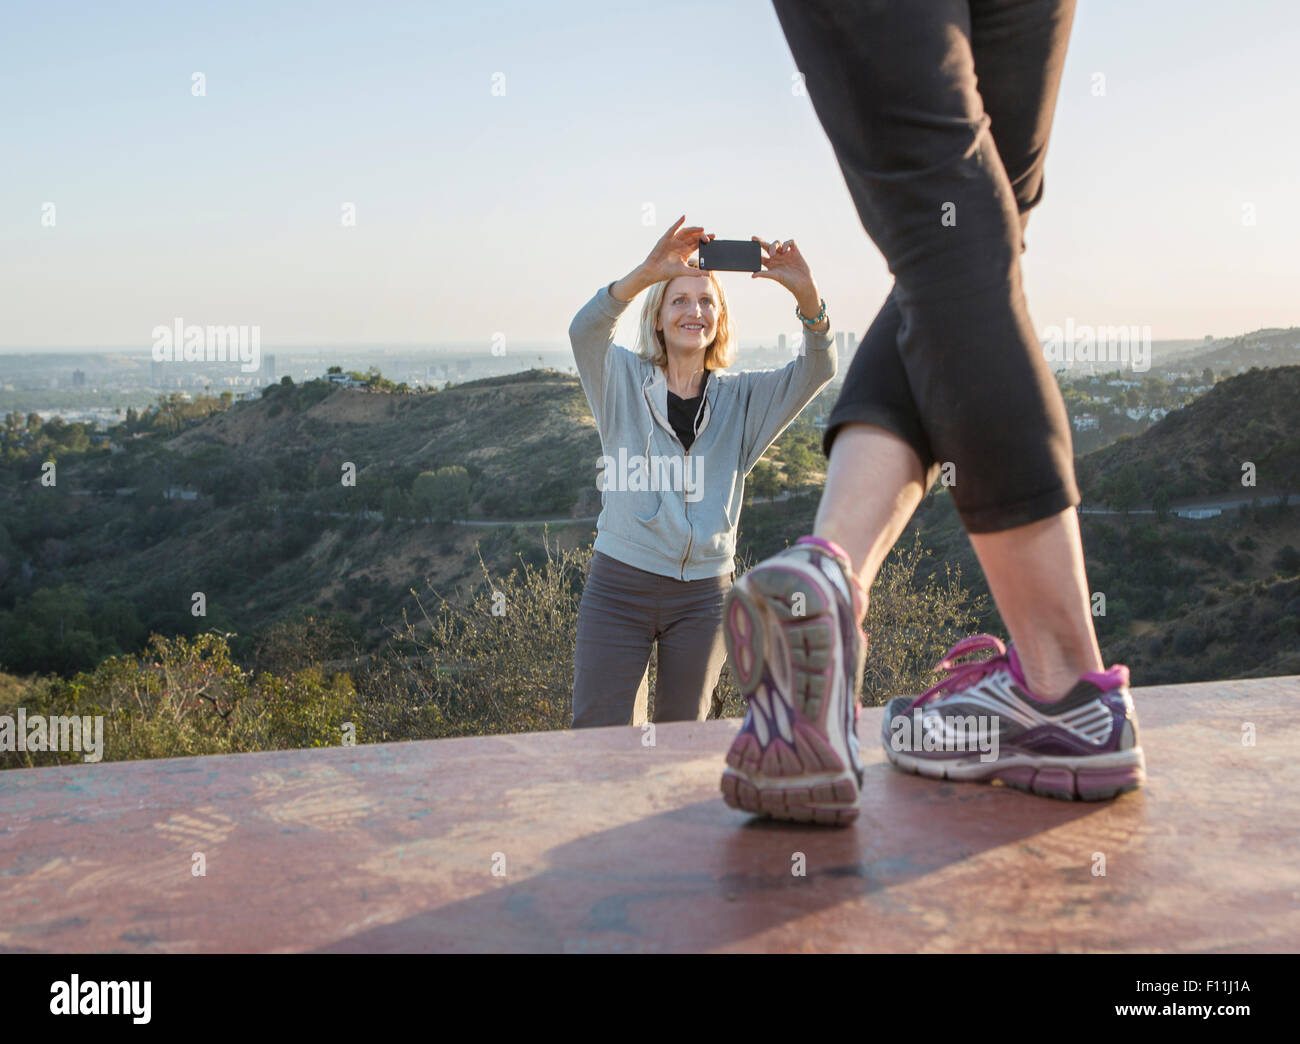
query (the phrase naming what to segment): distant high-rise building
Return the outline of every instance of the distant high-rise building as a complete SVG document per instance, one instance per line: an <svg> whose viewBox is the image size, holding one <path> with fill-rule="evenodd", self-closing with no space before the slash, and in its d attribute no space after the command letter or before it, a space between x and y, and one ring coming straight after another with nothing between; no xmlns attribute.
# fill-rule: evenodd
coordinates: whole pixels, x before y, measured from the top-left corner
<svg viewBox="0 0 1300 1044"><path fill-rule="evenodd" d="M74 388L80 388L85 386L85 373L79 369L75 369L72 376L72 383Z"/></svg>
<svg viewBox="0 0 1300 1044"><path fill-rule="evenodd" d="M777 343L778 352L784 356L787 352L787 337L785 333L778 334Z"/></svg>
<svg viewBox="0 0 1300 1044"><path fill-rule="evenodd" d="M263 354L260 375L263 382L267 384L274 383L275 377L275 354Z"/></svg>

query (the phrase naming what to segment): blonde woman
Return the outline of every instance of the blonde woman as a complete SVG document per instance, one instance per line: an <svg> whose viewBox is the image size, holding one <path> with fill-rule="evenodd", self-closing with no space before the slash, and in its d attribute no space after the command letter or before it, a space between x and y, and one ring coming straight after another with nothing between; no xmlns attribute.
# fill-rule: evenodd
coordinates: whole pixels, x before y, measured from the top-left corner
<svg viewBox="0 0 1300 1044"><path fill-rule="evenodd" d="M801 351L781 370L731 372L738 348L724 290L716 273L699 269L692 256L701 241L715 238L700 226L684 226L683 214L628 276L600 288L573 320L569 332L581 380L602 441L602 509L579 614L573 697L573 727L628 725L644 714L650 653L657 642L656 722L705 719L726 654L721 625L724 600L734 579L734 552L746 477L772 443L836 373L836 354L825 308L807 264L793 241L761 241L762 269L750 277L772 280L790 292L805 332ZM616 326L629 304L645 292L634 352L612 343Z"/></svg>

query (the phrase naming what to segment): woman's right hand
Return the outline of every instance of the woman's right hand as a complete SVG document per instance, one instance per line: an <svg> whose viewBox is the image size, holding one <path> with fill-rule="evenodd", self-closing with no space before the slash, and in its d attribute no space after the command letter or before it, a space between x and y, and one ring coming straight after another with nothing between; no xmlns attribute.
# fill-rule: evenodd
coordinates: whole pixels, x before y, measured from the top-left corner
<svg viewBox="0 0 1300 1044"><path fill-rule="evenodd" d="M702 226L681 227L685 219L684 214L667 231L656 244L641 266L643 272L655 282L671 279L679 276L700 276L702 270L687 263L691 255L698 250L700 239L713 240L715 234L706 234Z"/></svg>
<svg viewBox="0 0 1300 1044"><path fill-rule="evenodd" d="M689 257L697 250L701 239L713 240L714 234L705 234L702 226L681 227L685 219L684 215L672 225L647 256L645 260L626 276L609 285L609 293L617 301L628 303L644 290L660 282L680 276L698 277L703 274L700 269L687 264Z"/></svg>

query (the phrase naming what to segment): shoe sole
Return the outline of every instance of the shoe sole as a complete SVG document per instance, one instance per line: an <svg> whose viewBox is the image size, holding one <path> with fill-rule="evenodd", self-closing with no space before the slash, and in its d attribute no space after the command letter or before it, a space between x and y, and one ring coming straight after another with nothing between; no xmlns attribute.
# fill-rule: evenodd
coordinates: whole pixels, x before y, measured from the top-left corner
<svg viewBox="0 0 1300 1044"><path fill-rule="evenodd" d="M742 694L759 707L750 714L777 723L765 748L755 727L742 729L729 748L720 787L726 804L739 810L783 820L845 826L857 819L860 783L830 739L826 721L837 682L836 669L843 670L831 591L800 570L784 566L758 567L733 584L724 603L724 636L730 661ZM767 667L776 682L770 689L761 685ZM803 595L802 613L795 614L796 595ZM865 649L859 647L859 674Z"/></svg>
<svg viewBox="0 0 1300 1044"><path fill-rule="evenodd" d="M895 751L885 736L883 745L890 761L897 769L932 779L999 784L1041 796L1065 800L1097 801L1110 799L1141 787L1146 782L1144 757L1141 747L1112 753L1079 757L1012 754L992 763L963 760L944 760L919 758L904 751Z"/></svg>

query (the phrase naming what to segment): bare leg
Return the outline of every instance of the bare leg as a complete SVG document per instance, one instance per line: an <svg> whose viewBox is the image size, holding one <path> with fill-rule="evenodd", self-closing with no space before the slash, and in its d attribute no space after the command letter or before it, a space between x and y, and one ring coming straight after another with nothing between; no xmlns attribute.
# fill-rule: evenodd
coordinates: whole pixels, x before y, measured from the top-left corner
<svg viewBox="0 0 1300 1044"><path fill-rule="evenodd" d="M1074 508L1031 524L998 532L969 535L994 598L1018 654L1030 689L1044 699L1057 699L1067 694L1083 673L1105 669L1093 627L1079 525Z"/></svg>
<svg viewBox="0 0 1300 1044"><path fill-rule="evenodd" d="M1035 694L1050 700L1064 696L1085 672L1105 669L1091 620L1090 600L1077 517L1073 508L1044 520L1005 531L969 535L995 601L1019 655L1027 682ZM849 554L859 581L866 591L924 495L923 470L915 451L903 440L878 426L850 423L841 430L833 445L825 489L815 522L814 535L838 543Z"/></svg>
<svg viewBox="0 0 1300 1044"><path fill-rule="evenodd" d="M877 425L854 423L843 426L833 443L824 492L817 513L813 535L839 544L849 555L863 590L868 592L882 564L924 496L924 474L919 457L907 442Z"/></svg>

